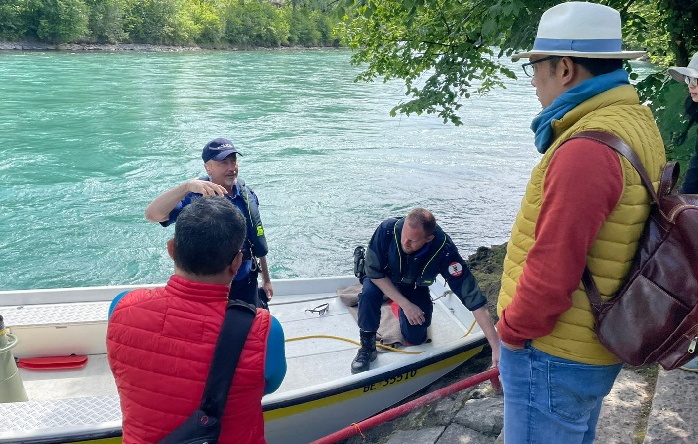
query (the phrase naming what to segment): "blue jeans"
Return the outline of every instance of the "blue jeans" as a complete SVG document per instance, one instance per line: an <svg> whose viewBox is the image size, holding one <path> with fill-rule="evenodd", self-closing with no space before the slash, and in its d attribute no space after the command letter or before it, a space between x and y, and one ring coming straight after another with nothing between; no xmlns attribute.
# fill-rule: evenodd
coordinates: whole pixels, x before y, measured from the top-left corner
<svg viewBox="0 0 698 444"><path fill-rule="evenodd" d="M594 442L596 427L603 399L610 391L618 374L622 368L622 364L604 366L585 364L553 356L536 349L527 343L525 349L513 351L501 346L499 369L504 392L504 438L506 444L578 444L589 444Z"/></svg>
<svg viewBox="0 0 698 444"><path fill-rule="evenodd" d="M425 323L421 325L410 325L401 307L399 310L399 322L402 334L405 339L412 344L418 345L426 341L427 337L427 329L431 322L433 307L428 287L411 287L399 285L397 287L401 294L411 302L418 306L424 313L425 319ZM379 327L384 294L369 278L364 278L362 291L359 295L358 314L358 324L361 330L368 332L376 332Z"/></svg>

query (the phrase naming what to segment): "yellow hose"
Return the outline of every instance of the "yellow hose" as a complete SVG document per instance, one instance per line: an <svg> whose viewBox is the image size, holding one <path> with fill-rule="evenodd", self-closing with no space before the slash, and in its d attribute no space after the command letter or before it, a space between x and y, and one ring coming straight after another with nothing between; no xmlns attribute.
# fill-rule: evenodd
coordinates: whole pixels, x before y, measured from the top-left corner
<svg viewBox="0 0 698 444"><path fill-rule="evenodd" d="M310 339L332 339L339 340L351 343L360 346L362 345L357 341L342 337L335 336L329 335L307 335L309 336L304 336L286 339L285 342L290 342L303 340ZM423 352L413 352L400 350L395 348L378 343L376 343L376 347L382 348L391 351L407 354L418 354Z"/></svg>
<svg viewBox="0 0 698 444"><path fill-rule="evenodd" d="M350 343L359 346L361 346L360 342L350 339L342 337L330 335L309 335L307 336L303 336L291 338L286 339L285 342L291 342L303 340L314 339L331 339L338 340ZM377 342L376 347L395 352L399 353L408 354L419 354L424 352L418 351L407 351L398 349L378 343ZM477 321L473 321L473 322L468 330L463 336L464 337L468 336L473 329Z"/></svg>

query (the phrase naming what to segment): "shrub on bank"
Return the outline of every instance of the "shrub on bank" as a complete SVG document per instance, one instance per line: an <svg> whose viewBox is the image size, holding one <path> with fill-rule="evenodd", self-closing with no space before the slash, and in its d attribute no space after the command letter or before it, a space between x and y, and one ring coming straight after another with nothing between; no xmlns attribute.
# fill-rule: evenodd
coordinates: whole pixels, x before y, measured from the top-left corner
<svg viewBox="0 0 698 444"><path fill-rule="evenodd" d="M123 43L166 45L199 45L213 47L276 47L290 45L315 46L335 46L339 43L332 33L335 19L330 0L308 3L297 0L288 1L280 5L266 0L7 0L0 3L0 41L36 41L46 43L77 43L82 42L106 44Z"/></svg>

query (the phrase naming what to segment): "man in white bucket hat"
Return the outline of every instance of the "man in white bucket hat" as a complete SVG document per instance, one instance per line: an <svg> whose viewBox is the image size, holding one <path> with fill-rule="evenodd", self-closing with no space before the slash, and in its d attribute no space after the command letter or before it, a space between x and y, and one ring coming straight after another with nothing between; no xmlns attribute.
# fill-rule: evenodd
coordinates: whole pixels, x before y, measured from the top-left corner
<svg viewBox="0 0 698 444"><path fill-rule="evenodd" d="M650 210L649 197L633 167L604 144L590 139L567 139L584 130L606 131L624 139L638 155L653 180L658 180L665 158L663 143L651 111L641 104L621 61L642 56L642 51L622 51L620 14L610 7L586 2L567 2L549 9L542 15L533 49L513 56L513 60L530 59L523 66L543 108L532 122L536 147L543 157L533 170L509 241L498 303L498 330L502 343L499 367L504 390L504 435L506 443L590 443L594 441L596 425L603 399L609 392L623 364L596 339L589 301L581 281L584 268L588 265L603 298L607 298L619 289L629 269Z"/></svg>

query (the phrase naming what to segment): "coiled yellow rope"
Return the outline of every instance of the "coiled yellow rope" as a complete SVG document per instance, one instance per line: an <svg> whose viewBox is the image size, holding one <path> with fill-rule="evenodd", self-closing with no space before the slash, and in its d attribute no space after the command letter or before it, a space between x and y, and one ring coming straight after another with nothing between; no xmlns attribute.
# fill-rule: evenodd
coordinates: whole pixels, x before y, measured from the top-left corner
<svg viewBox="0 0 698 444"><path fill-rule="evenodd" d="M303 340L314 339L331 339L338 340L361 346L360 342L350 339L342 337L330 335L309 335L307 336L303 336L291 338L286 339L285 342L291 342ZM398 349L378 343L377 342L376 347L395 352L399 353L408 354L419 354L424 352L418 351L407 351ZM468 336L473 329L477 321L473 321L473 322L468 330L462 337Z"/></svg>

